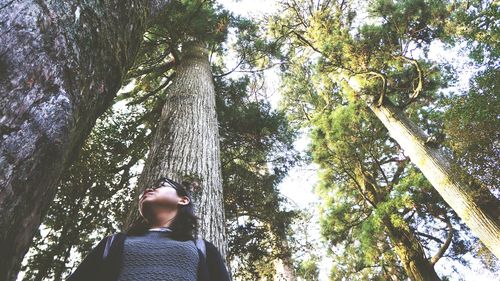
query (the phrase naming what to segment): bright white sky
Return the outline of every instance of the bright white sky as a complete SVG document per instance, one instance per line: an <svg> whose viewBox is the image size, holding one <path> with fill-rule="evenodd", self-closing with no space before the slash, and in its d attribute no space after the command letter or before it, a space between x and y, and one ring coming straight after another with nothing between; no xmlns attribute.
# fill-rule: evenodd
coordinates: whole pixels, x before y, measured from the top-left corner
<svg viewBox="0 0 500 281"><path fill-rule="evenodd" d="M308 234L314 239L319 240L318 212L315 206L320 200L314 193L313 189L317 181L316 166L312 164L305 167L297 167L291 170L279 187L281 193L292 201L296 207L314 212L314 216L310 224L311 233ZM475 259L470 259L470 268L467 268L458 263L444 257L436 266L437 272L441 274L455 272L452 276L452 280L474 281L479 280L500 281L500 276L496 276L488 272L483 271L479 261ZM243 16L258 17L272 13L277 9L276 1L272 0L219 0L227 9L235 13ZM460 68L461 79L460 87L467 87L467 81L471 74L471 70L467 69L463 60L456 59L466 57L456 52L449 51L444 51L441 45L431 46L430 57L437 61L444 60L450 62L454 62L454 65ZM276 70L268 70L265 76L267 81L265 86L266 94L270 99L271 104L276 106L279 99L279 83ZM320 280L324 281L328 280L329 268L329 259L325 257L320 266ZM295 146L298 151L305 151L309 142L307 135L304 134L296 141ZM325 253L319 254L324 257ZM229 61L227 65L232 65Z"/></svg>

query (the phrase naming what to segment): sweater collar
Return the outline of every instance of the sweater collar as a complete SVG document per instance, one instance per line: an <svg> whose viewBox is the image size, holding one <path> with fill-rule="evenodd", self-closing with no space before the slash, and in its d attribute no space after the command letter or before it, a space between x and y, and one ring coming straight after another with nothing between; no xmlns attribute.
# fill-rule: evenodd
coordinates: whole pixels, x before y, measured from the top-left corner
<svg viewBox="0 0 500 281"><path fill-rule="evenodd" d="M164 232L170 233L173 231L170 228L166 227L159 227L157 228L151 228L147 231L151 231Z"/></svg>

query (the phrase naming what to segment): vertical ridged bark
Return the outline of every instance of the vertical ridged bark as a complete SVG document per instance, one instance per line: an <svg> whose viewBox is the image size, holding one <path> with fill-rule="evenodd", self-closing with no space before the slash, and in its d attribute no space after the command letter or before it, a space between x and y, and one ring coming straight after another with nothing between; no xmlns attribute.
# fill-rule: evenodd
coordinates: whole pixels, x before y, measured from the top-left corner
<svg viewBox="0 0 500 281"><path fill-rule="evenodd" d="M425 252L420 242L414 234L406 228L402 227L395 227L387 216L383 220L387 230L387 233L394 247L394 250L398 256L409 278L413 281L441 281L430 261L426 257Z"/></svg>
<svg viewBox="0 0 500 281"><path fill-rule="evenodd" d="M378 106L368 100L367 104L387 129L392 138L399 144L412 161L421 171L442 197L459 216L479 239L488 247L495 256L500 257L500 203L486 187L476 183L472 180L467 184L461 180L461 175L454 174L450 160L438 149L433 148L427 144L427 135L387 99L382 105Z"/></svg>
<svg viewBox="0 0 500 281"><path fill-rule="evenodd" d="M171 85L167 88L166 100L154 138L142 173L137 184L138 192L152 185L160 176L167 176L177 181L190 180L195 179L201 184L201 188L193 194L196 213L200 220L200 235L213 243L220 251L223 257L226 257L225 221L224 214L218 126L215 103L215 92L211 70L208 58L208 50L199 43L188 43L183 46L180 62L176 69L176 75ZM128 219L128 223L132 222L139 216L135 205Z"/></svg>
<svg viewBox="0 0 500 281"><path fill-rule="evenodd" d="M439 281L441 280L437 274L432 263L427 258L421 243L417 237L411 230L408 224L404 223L397 226L391 221L390 217L386 214L381 218L387 234L394 248L394 250L398 256L408 277L413 281ZM365 199L375 210L383 200L384 196L378 192L381 188L375 184L373 178L366 176L359 164L355 172L357 182L360 186L360 191ZM395 212L393 216L398 216Z"/></svg>
<svg viewBox="0 0 500 281"><path fill-rule="evenodd" d="M107 109L120 86L122 77L132 64L141 41L149 16L169 1L138 0L82 1L4 0L0 2L0 254L0 280L12 280L16 278L18 268L41 221L56 193L56 185L61 175L77 152L99 116Z"/></svg>

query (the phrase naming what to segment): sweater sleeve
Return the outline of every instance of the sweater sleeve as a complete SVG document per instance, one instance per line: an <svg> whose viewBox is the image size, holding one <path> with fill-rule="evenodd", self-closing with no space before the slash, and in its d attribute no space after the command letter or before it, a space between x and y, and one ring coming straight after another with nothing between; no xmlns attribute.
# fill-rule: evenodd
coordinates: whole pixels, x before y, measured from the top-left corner
<svg viewBox="0 0 500 281"><path fill-rule="evenodd" d="M205 241L206 247L207 265L210 278L210 281L231 281L229 274L220 253L217 249L212 243Z"/></svg>
<svg viewBox="0 0 500 281"><path fill-rule="evenodd" d="M77 268L65 281L70 281L99 280L100 275L104 269L102 267L103 265L102 258L108 237L102 239L96 247L94 247Z"/></svg>

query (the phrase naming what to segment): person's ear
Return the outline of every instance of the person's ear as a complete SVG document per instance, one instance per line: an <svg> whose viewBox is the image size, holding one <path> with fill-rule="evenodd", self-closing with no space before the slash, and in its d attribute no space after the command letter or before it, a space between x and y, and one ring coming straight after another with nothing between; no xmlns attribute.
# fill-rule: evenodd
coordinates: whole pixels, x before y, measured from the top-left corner
<svg viewBox="0 0 500 281"><path fill-rule="evenodd" d="M188 205L190 202L190 200L188 196L182 196L178 202L178 204L183 205Z"/></svg>

